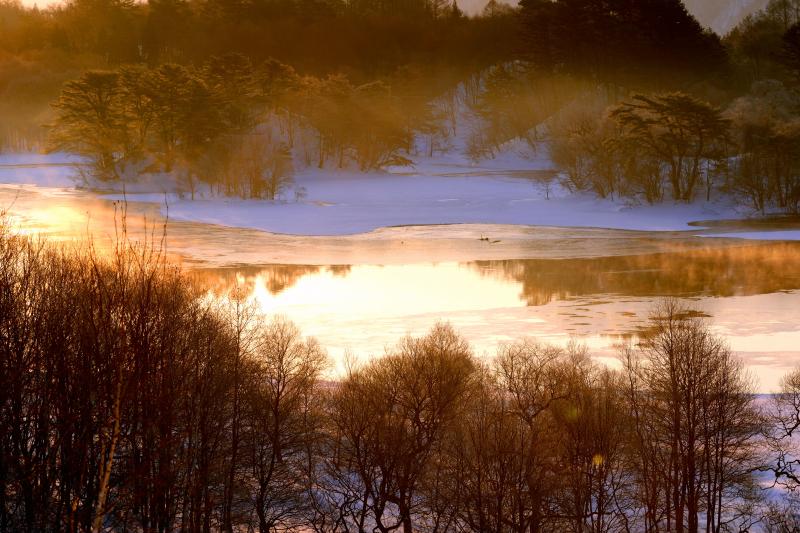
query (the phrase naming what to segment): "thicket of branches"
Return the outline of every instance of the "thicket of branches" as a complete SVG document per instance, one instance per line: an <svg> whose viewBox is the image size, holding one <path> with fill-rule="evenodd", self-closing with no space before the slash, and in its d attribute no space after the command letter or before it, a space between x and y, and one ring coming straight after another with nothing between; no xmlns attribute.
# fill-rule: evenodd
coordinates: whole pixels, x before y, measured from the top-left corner
<svg viewBox="0 0 800 533"><path fill-rule="evenodd" d="M773 404L757 404L748 376L726 346L703 322L673 301L656 308L643 340L622 350L619 371L598 364L578 345L560 348L523 340L501 346L494 358L480 360L452 327L440 324L421 337L406 337L383 356L355 366L335 381L325 380L327 361L324 349L283 318L267 319L254 310L241 286L212 298L164 260L157 247L121 244L109 253L61 250L5 231L0 238L0 531L405 531L529 532L534 531L726 531L760 525L775 532L793 530L791 498L779 507L764 498L760 481L774 481L792 495L798 487L796 434L800 405L796 374L791 374Z"/></svg>
<svg viewBox="0 0 800 533"><path fill-rule="evenodd" d="M605 110L596 98L590 98L566 111L552 121L551 131L553 135L552 152L554 161L564 169L566 175L565 184L572 190L589 190L601 197L626 196L641 196L651 203L660 202L666 195L675 201L692 202L702 189L706 199L710 199L715 182L721 182L729 177L728 158L733 156L732 125L719 109L684 92L650 95L637 95Z"/></svg>

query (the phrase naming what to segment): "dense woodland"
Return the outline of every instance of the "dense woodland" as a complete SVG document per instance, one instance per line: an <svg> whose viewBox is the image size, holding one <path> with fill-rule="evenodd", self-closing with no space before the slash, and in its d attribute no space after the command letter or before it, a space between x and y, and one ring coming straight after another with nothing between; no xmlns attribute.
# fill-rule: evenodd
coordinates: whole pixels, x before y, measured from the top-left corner
<svg viewBox="0 0 800 533"><path fill-rule="evenodd" d="M84 155L91 164L82 170L87 182L136 179L142 173L153 174L193 197L198 187L213 194L289 199L293 172L310 167L373 171L451 150L453 138L467 130L469 156L476 160L499 156L510 142L528 143L532 153L550 153L567 189L654 203L666 200L688 202L729 194L759 213L800 211L799 115L800 5L796 0L774 0L723 37L703 28L678 0L523 0L517 8L491 0L479 15L466 16L448 0L361 1L351 0L163 0L140 3L124 0L73 0L45 10L28 9L8 0L0 4L0 133L6 148L64 150Z"/></svg>
<svg viewBox="0 0 800 533"><path fill-rule="evenodd" d="M653 310L650 323L637 342L620 346L618 370L596 363L582 346L554 347L523 339L500 346L494 358L476 358L467 342L447 324L437 324L424 336L403 338L383 356L361 362L349 357L345 375L332 377L325 349L284 319L263 317L248 299L246 286L230 288L213 298L163 257L157 244L119 244L108 254L92 247L63 249L4 230L0 238L0 531L235 531L572 532L798 530L795 492L800 486L796 434L800 408L800 369L786 376L782 392L768 399L753 394L750 378L722 340L692 311L668 300Z"/></svg>

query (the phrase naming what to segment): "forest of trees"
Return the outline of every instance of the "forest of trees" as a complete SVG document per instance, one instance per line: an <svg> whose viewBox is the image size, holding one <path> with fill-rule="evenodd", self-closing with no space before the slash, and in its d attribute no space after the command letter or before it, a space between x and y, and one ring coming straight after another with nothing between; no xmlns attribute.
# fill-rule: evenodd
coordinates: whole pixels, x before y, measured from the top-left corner
<svg viewBox="0 0 800 533"><path fill-rule="evenodd" d="M155 173L192 197L199 186L210 193L270 199L291 197L292 174L298 166L373 171L446 151L459 130L469 129L466 151L475 161L500 155L509 141L522 140L534 153L544 149L563 172L562 184L570 190L653 203L664 201L690 202L729 194L756 212L800 212L800 24L798 0L774 0L722 38L700 25L679 0L523 0L517 8L492 0L479 14L467 17L449 0L358 1L354 0L153 0L142 3L124 0L75 0L41 11L4 0L0 7L0 144L21 149L46 146L85 155L90 163L84 177L102 181L134 178L141 173Z"/></svg>
<svg viewBox="0 0 800 533"><path fill-rule="evenodd" d="M0 12L0 146L25 150L38 146L80 154L90 162L82 172L87 181L131 179L142 173L156 173L194 197L196 185L205 183L212 193L273 199L290 183L295 158L305 167L351 167L364 171L405 163L420 149L414 141L415 131L426 135L430 155L444 143L446 110L435 109L431 100L453 89L460 79L508 56L515 33L511 10L494 3L481 18L467 18L452 1L359 2L274 0L253 2L229 2L78 0L41 11L3 0Z"/></svg>
<svg viewBox="0 0 800 533"><path fill-rule="evenodd" d="M213 298L163 258L158 243L128 245L123 237L109 254L93 248L61 248L4 230L0 234L0 532L71 531L286 531L521 532L742 531L752 528L778 532L797 531L800 508L794 498L800 486L800 452L795 436L800 416L800 369L785 376L781 393L759 400L741 363L696 314L669 299L653 309L649 326L634 344L621 345L617 370L593 361L587 349L573 343L564 349L523 339L500 346L495 357L479 358L451 326L437 323L425 336L401 338L385 355L360 363L349 357L344 376L331 377L326 351L285 319L261 316L240 285Z"/></svg>

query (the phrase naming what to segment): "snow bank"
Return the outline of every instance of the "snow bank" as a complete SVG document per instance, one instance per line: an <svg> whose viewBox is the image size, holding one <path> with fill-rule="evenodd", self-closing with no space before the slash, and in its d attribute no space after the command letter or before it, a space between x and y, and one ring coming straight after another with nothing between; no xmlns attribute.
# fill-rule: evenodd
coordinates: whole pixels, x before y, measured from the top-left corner
<svg viewBox="0 0 800 533"><path fill-rule="evenodd" d="M193 200L173 194L127 194L128 201L160 202L164 214L173 220L191 221L262 230L275 233L305 235L341 235L363 233L390 226L461 224L494 224L600 228L657 231L687 230L689 221L736 218L741 216L730 202L700 203L691 205L667 203L656 206L631 206L618 201L596 199L593 195L572 194L554 184L549 190L537 179L541 173L504 171L481 168L451 170L438 174L372 174L311 172L299 175L296 185L305 188L307 195L301 202L295 202L290 191L286 201L276 202L214 198L197 198ZM121 195L109 195L108 198L119 199Z"/></svg>

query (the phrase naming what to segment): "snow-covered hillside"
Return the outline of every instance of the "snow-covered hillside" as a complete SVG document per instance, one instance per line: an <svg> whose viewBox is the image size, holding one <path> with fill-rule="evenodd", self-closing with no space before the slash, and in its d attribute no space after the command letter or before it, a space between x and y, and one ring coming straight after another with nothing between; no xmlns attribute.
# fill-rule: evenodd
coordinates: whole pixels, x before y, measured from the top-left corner
<svg viewBox="0 0 800 533"><path fill-rule="evenodd" d="M297 183L307 191L307 197L298 203L292 200L276 202L198 197L194 200L167 195L168 213L173 220L195 221L262 230L278 233L306 235L335 235L365 233L387 226L464 224L532 225L570 227L594 227L637 230L688 230L690 221L742 217L730 202L696 203L691 205L666 203L655 206L644 205L632 206L620 201L598 199L591 194L572 194L554 184L549 192L533 177L529 178L521 172L476 168L471 171L435 173L413 173L409 175L340 173L307 171L297 176ZM129 200L164 203L164 194L127 195Z"/></svg>

